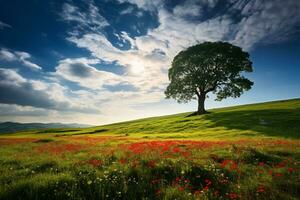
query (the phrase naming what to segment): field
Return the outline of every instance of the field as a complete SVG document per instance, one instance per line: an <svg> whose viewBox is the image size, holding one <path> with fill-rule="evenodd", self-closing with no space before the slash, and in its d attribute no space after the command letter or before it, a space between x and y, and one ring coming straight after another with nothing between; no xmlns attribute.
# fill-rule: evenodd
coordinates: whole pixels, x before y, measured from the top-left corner
<svg viewBox="0 0 300 200"><path fill-rule="evenodd" d="M245 199L249 200L262 199L300 199L300 99L288 100L210 110L210 114L199 116L187 117L188 113L160 117L156 117L90 128L54 129L39 130L0 135L0 199L162 199Z"/></svg>

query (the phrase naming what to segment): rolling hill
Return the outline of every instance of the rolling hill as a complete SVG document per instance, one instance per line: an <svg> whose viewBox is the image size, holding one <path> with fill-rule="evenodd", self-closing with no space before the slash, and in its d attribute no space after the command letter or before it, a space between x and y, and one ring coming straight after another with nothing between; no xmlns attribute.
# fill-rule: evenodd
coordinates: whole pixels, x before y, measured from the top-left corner
<svg viewBox="0 0 300 200"><path fill-rule="evenodd" d="M0 133L12 133L20 131L35 130L39 129L66 128L72 128L85 127L89 127L89 125L79 124L73 123L75 124L71 124L53 123L25 123L7 122L2 122L4 123L0 123Z"/></svg>
<svg viewBox="0 0 300 200"><path fill-rule="evenodd" d="M86 128L58 129L41 130L28 132L25 134L58 134L63 136L70 135L96 135L108 135L127 136L139 138L155 138L166 139L170 138L177 139L236 139L252 137L262 137L266 138L273 137L279 137L293 139L300 139L300 99L291 99L287 100L269 102L238 106L215 109L211 109L209 114L198 116L186 117L191 113L183 113L172 115L148 118L125 122L106 125Z"/></svg>
<svg viewBox="0 0 300 200"><path fill-rule="evenodd" d="M238 106L210 110L209 114L198 116L186 117L191 113L184 113L173 115L149 118L88 128L65 128L34 130L0 135L0 199L125 199L174 199L195 200L199 199L214 200L218 199L265 200L289 199L293 200L300 199L300 99L288 100Z"/></svg>

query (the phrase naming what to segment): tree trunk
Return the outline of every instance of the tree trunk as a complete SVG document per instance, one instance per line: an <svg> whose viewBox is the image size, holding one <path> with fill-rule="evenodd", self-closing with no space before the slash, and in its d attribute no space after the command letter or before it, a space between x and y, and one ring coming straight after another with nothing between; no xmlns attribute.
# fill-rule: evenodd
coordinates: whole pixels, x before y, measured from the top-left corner
<svg viewBox="0 0 300 200"><path fill-rule="evenodd" d="M206 112L204 104L206 96L205 94L200 94L198 97L198 107L197 114L203 114L207 113L207 110Z"/></svg>

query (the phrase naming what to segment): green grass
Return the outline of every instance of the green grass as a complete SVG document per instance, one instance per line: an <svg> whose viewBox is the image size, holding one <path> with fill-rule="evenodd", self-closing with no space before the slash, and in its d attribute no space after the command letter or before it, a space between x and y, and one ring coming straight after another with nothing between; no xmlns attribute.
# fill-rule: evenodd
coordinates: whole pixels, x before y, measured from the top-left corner
<svg viewBox="0 0 300 200"><path fill-rule="evenodd" d="M126 122L85 129L81 132L88 132L97 134L97 130L102 130L100 134L128 134L134 137L165 138L185 138L224 139L230 137L231 139L249 137L281 137L295 139L300 139L300 99L295 99L293 100L288 100L240 106L239 106L210 110L210 114L200 116L186 117L191 113L185 113L173 115L149 118Z"/></svg>
<svg viewBox="0 0 300 200"><path fill-rule="evenodd" d="M210 114L200 116L186 117L191 113L184 113L173 115L159 117L155 117L125 122L89 128L77 129L52 129L11 134L9 136L22 136L27 135L33 136L39 135L55 134L59 136L64 135L109 135L128 136L140 138L158 138L162 139L166 138L191 139L236 139L256 137L263 138L277 137L293 139L300 139L300 99L294 99L288 100L246 105L210 110ZM3 134L0 136L7 136L7 134Z"/></svg>
<svg viewBox="0 0 300 200"><path fill-rule="evenodd" d="M300 199L300 99L289 100L239 106L210 110L210 114L199 116L187 117L188 113L143 119L88 128L50 129L31 131L0 135L0 199L131 199L190 199L215 200L219 199L266 200L288 199L293 200Z"/></svg>

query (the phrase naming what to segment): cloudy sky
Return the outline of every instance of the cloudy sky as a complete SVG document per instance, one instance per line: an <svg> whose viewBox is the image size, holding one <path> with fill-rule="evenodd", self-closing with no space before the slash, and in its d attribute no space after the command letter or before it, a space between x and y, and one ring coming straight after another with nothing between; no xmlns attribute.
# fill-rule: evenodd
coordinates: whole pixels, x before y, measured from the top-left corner
<svg viewBox="0 0 300 200"><path fill-rule="evenodd" d="M163 93L168 83L167 72L173 57L180 51L192 45L206 41L227 41L239 46L250 53L253 62L254 72L246 76L254 81L254 88L237 99L227 99L221 102L215 102L212 95L206 102L206 108L220 107L241 104L300 97L300 0L151 0L71 0L67 1L55 0L44 1L40 0L2 0L0 4L0 121L39 122L73 122L91 124L102 124L144 117L196 110L196 102L185 104L178 104L173 100L166 100Z"/></svg>

